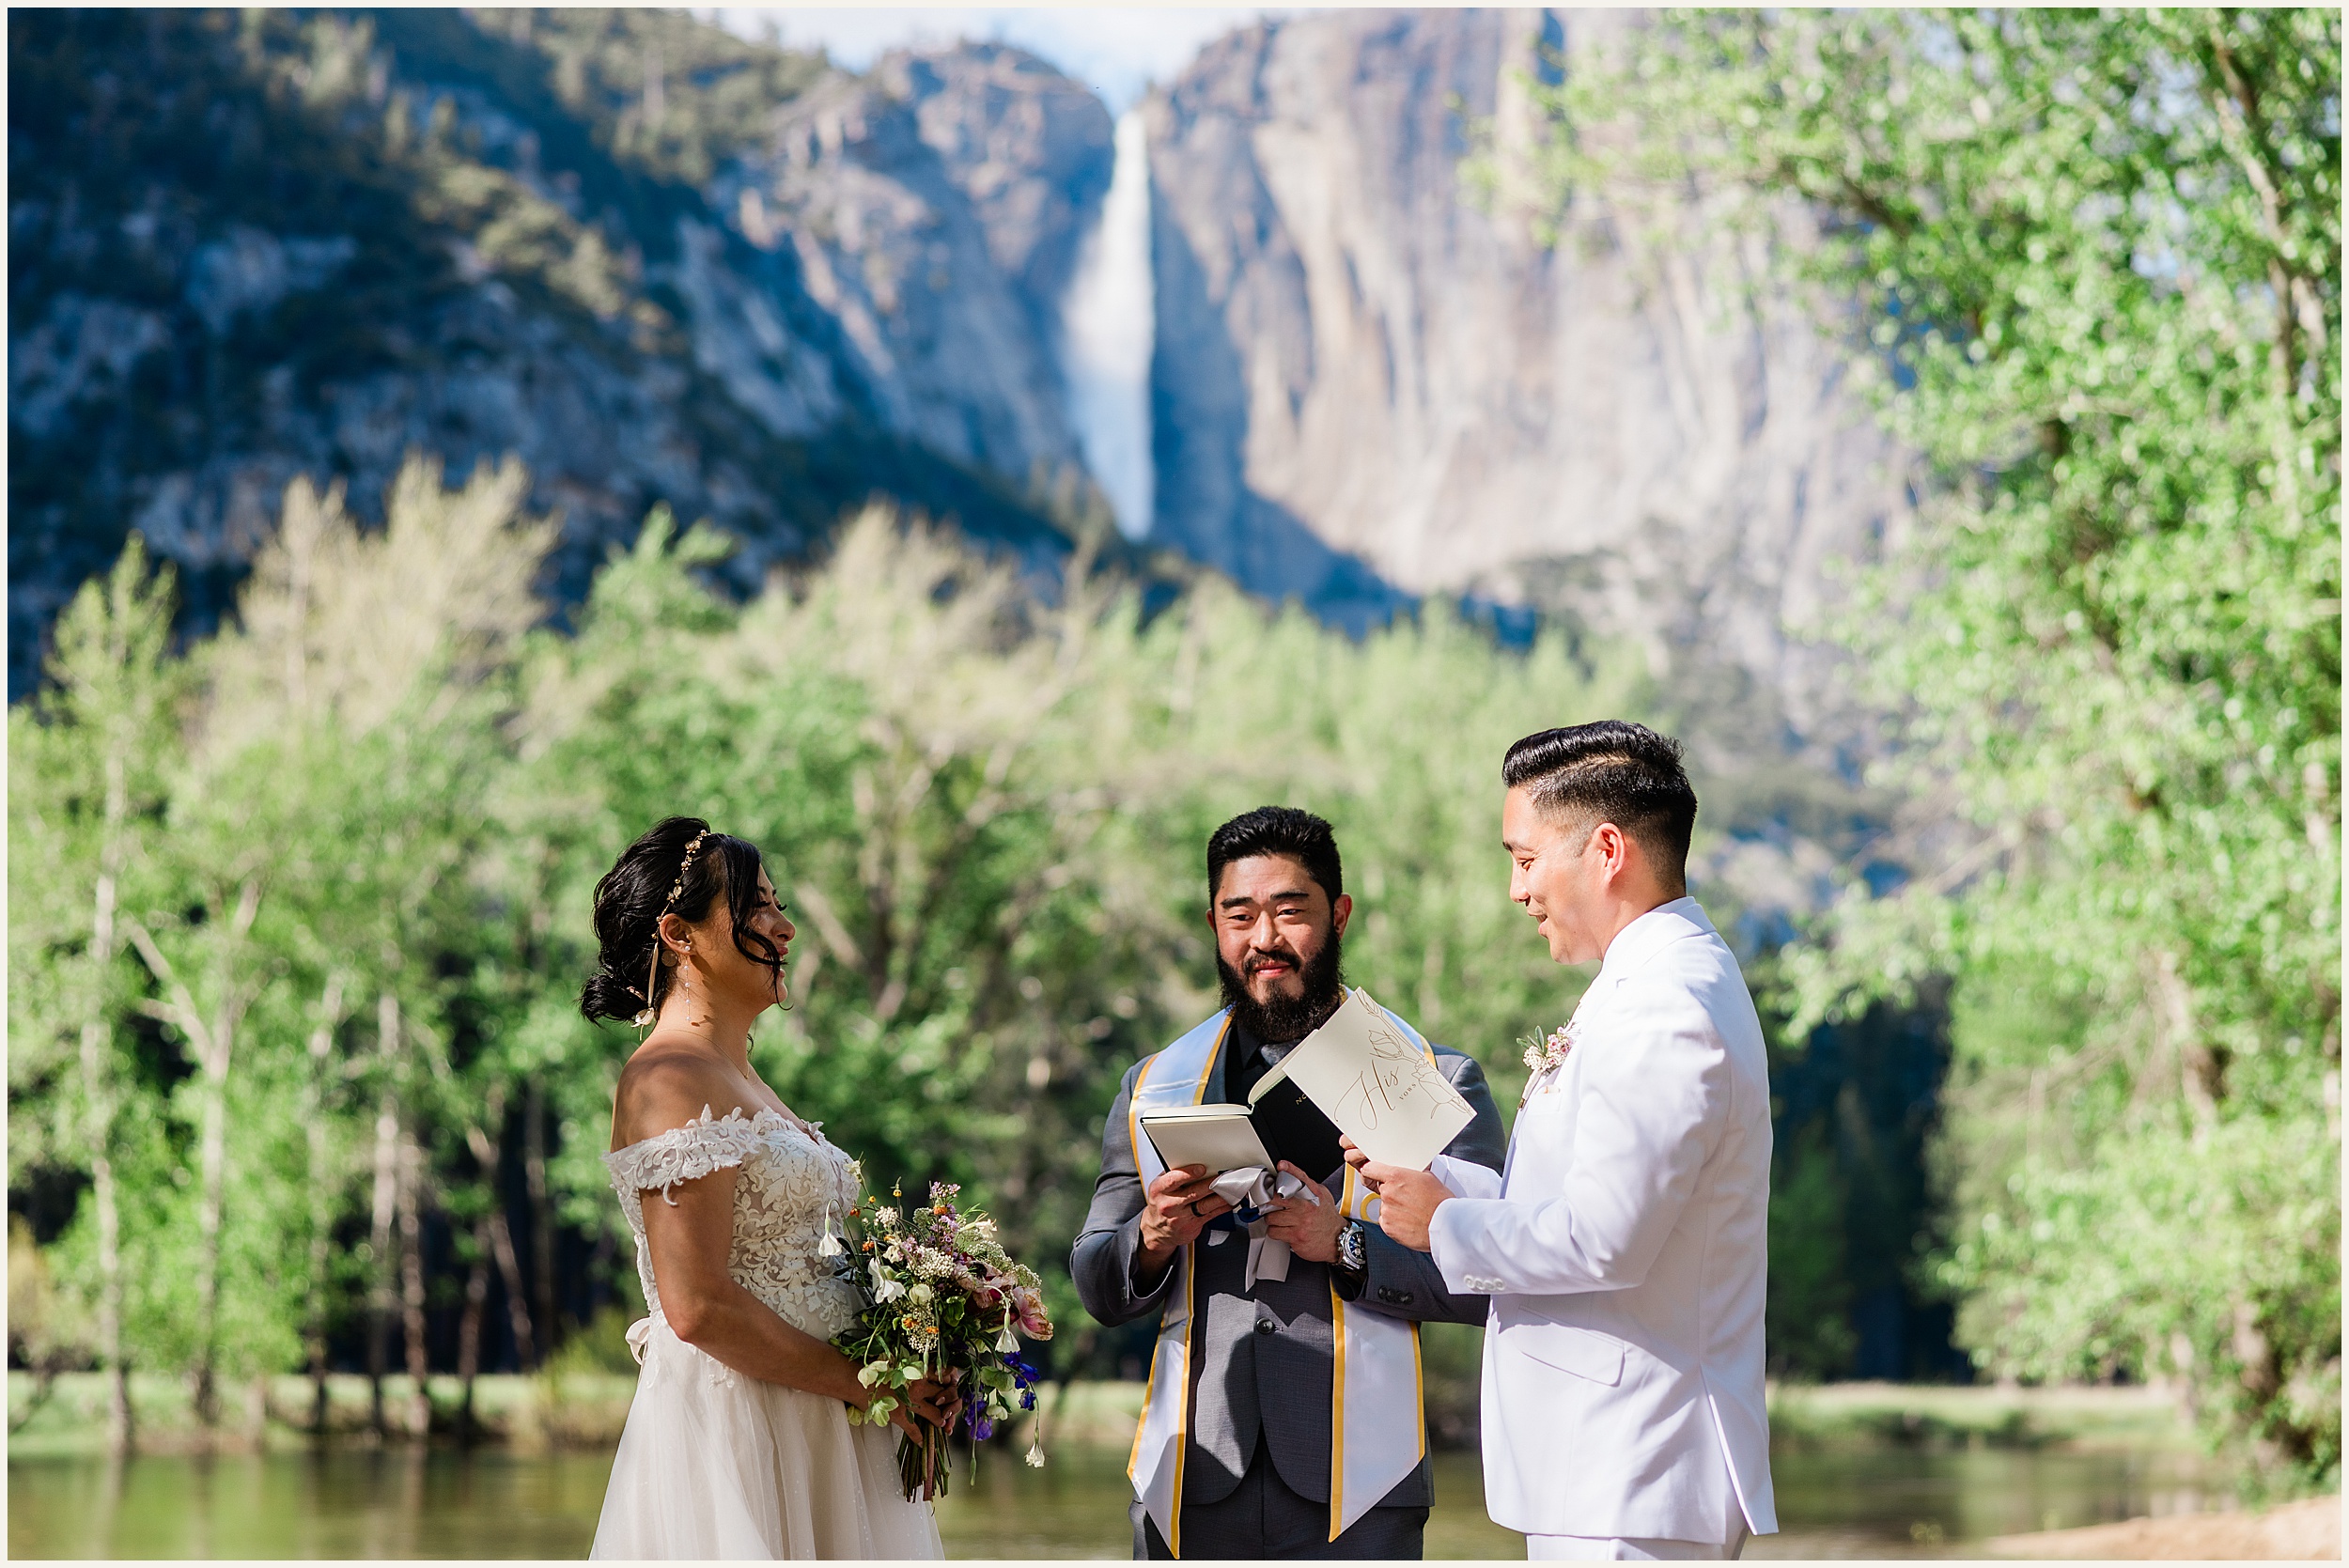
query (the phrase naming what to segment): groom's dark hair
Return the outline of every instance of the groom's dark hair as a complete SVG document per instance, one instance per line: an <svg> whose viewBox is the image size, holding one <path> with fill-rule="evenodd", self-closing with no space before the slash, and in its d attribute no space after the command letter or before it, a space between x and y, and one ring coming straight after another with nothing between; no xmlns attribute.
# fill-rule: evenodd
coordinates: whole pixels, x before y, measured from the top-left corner
<svg viewBox="0 0 2349 1568"><path fill-rule="evenodd" d="M1206 861L1208 900L1211 907L1219 890L1221 871L1231 862L1259 856L1276 855L1296 858L1334 904L1343 893L1342 864L1330 822L1300 809L1266 805L1237 816L1217 829L1208 839Z"/></svg>
<svg viewBox="0 0 2349 1568"><path fill-rule="evenodd" d="M1506 788L1526 787L1535 808L1552 822L1581 820L1611 822L1646 849L1667 887L1685 889L1686 862L1699 803L1683 767L1683 749L1678 741L1632 722L1610 720L1548 730L1522 738L1509 749L1501 770Z"/></svg>

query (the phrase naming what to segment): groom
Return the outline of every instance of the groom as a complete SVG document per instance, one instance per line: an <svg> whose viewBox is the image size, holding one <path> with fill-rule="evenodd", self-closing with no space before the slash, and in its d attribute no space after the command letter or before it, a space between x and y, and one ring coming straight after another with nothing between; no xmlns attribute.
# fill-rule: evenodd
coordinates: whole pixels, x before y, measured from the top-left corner
<svg viewBox="0 0 2349 1568"><path fill-rule="evenodd" d="M1245 1226L1197 1165L1167 1172L1135 1121L1137 1108L1247 1101L1252 1087L1342 1001L1341 944L1351 908L1330 824L1302 811L1267 806L1223 824L1207 843L1207 889L1225 1008L1128 1072L1106 1123L1097 1193L1073 1251L1070 1272L1088 1312L1112 1327L1156 1313L1159 1340L1131 1462L1135 1558L1417 1558L1433 1491L1425 1453L1416 1323L1484 1320L1485 1299L1449 1292L1433 1263L1365 1224L1367 1195L1346 1169L1337 1128L1287 1081L1268 1092L1252 1118L1266 1146L1303 1192ZM1447 1153L1496 1181L1504 1133L1474 1060L1421 1043L1477 1113ZM1255 1229L1288 1251L1251 1245Z"/></svg>
<svg viewBox="0 0 2349 1568"><path fill-rule="evenodd" d="M1762 1032L1735 956L1685 887L1685 864L1697 804L1674 741L1631 722L1606 722L1539 733L1514 745L1504 760L1503 843L1514 862L1511 888L1561 963L1604 962L1568 1027L1528 1056L1533 1071L1516 1126L1505 1176L1439 1156L1430 1173L1347 1157L1382 1197L1380 1221L1390 1237L1431 1254L1451 1289L1491 1293L1482 1397L1487 1508L1496 1522L1525 1533L1532 1559L1735 1559L1748 1535L1776 1530L1764 1394L1766 1218L1772 1133Z"/></svg>

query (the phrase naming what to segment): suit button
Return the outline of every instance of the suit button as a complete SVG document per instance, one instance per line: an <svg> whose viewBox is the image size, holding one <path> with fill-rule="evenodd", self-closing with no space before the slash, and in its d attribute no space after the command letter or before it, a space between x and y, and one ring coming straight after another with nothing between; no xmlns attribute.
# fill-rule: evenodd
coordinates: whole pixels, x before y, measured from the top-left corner
<svg viewBox="0 0 2349 1568"><path fill-rule="evenodd" d="M1278 1331L1278 1325L1270 1319L1260 1319L1255 1323L1254 1331L1260 1335L1272 1335Z"/></svg>
<svg viewBox="0 0 2349 1568"><path fill-rule="evenodd" d="M1414 1301L1414 1293L1407 1290L1399 1290L1388 1287L1381 1287L1377 1294L1382 1302L1394 1305L1408 1305Z"/></svg>

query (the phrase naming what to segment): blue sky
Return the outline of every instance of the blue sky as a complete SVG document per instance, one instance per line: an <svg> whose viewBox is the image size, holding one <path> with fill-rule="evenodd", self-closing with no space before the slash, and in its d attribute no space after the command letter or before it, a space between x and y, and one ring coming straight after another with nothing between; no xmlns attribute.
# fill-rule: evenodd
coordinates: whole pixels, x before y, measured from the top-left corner
<svg viewBox="0 0 2349 1568"><path fill-rule="evenodd" d="M950 42L959 38L999 40L1027 48L1097 89L1114 112L1128 106L1149 84L1170 82L1206 43L1268 12L1272 8L1216 6L1030 8L970 7L733 7L700 8L739 33L757 38L771 23L786 44L803 48L825 47L836 62L861 70L882 52L904 44Z"/></svg>

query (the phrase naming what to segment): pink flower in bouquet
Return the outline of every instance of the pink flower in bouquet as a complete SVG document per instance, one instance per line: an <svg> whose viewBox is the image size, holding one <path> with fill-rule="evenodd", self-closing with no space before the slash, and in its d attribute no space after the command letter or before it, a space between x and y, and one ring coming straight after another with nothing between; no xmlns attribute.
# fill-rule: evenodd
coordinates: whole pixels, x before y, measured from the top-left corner
<svg viewBox="0 0 2349 1568"><path fill-rule="evenodd" d="M1010 1293L1010 1301L1021 1333L1030 1340L1044 1341L1052 1337L1053 1328L1038 1291L1024 1285L1014 1287Z"/></svg>
<svg viewBox="0 0 2349 1568"><path fill-rule="evenodd" d="M980 1309L991 1311L1002 1305L1004 1294L1002 1277L982 1272L965 1270L956 1275L956 1282Z"/></svg>

